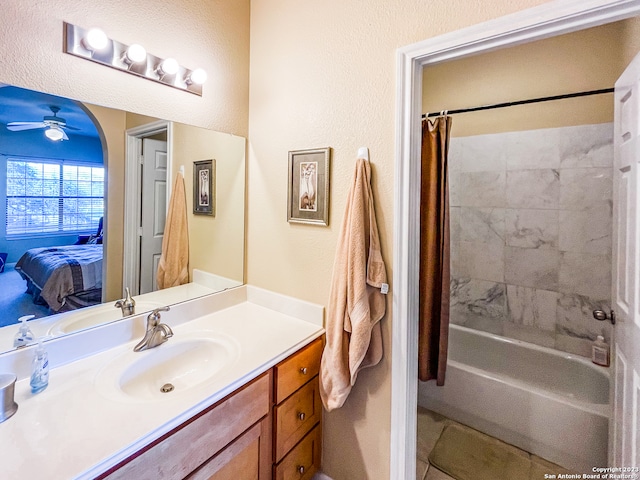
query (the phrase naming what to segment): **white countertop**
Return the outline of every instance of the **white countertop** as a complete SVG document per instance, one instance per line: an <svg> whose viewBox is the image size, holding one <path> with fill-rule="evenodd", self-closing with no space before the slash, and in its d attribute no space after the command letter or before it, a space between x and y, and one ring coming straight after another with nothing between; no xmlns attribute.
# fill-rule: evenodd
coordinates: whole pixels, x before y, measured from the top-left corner
<svg viewBox="0 0 640 480"><path fill-rule="evenodd" d="M165 399L143 402L123 397L118 399L98 393L95 383L101 369L120 354L133 347L139 338L90 356L67 363L51 370L49 387L39 394L31 395L28 377L16 382L16 401L20 407L15 415L0 425L0 479L48 478L55 479L88 479L96 476L235 390L322 334L322 307L250 287L240 287L233 292L223 292L189 302L181 311L163 313L162 321L170 325L177 340L181 334L201 330L213 331L234 338L239 348L238 359L214 377L204 388L200 387L184 392L171 392ZM197 312L206 304L207 313L187 322L181 317ZM85 335L87 341L99 334L108 335L110 324L93 330L93 336ZM131 332L140 332L138 325L130 328ZM115 331L119 322L110 327Z"/></svg>

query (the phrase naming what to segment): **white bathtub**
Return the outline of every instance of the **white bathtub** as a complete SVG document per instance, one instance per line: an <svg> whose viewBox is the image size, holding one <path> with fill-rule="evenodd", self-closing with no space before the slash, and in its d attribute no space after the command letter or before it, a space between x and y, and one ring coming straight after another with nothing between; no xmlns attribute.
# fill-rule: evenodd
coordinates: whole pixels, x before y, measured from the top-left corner
<svg viewBox="0 0 640 480"><path fill-rule="evenodd" d="M608 369L594 365L588 359L547 348L478 331L451 324L449 336L449 357L444 387L437 387L434 382L419 382L418 404L460 422L561 465L580 472L590 472L593 466L607 466L608 430L610 413Z"/></svg>

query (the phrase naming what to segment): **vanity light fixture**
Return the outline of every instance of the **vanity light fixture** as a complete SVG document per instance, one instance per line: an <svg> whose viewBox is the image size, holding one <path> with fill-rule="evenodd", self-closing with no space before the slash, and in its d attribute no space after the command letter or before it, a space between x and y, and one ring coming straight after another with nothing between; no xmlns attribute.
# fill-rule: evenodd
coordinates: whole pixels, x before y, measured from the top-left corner
<svg viewBox="0 0 640 480"><path fill-rule="evenodd" d="M88 50L92 52L103 50L107 47L109 40L105 33L101 29L97 28L90 28L87 32L82 41L83 46Z"/></svg>
<svg viewBox="0 0 640 480"><path fill-rule="evenodd" d="M184 80L186 84L190 85L193 83L200 85L204 84L207 79L207 74L205 70L201 68L196 68L198 69L193 70L189 75L185 76Z"/></svg>
<svg viewBox="0 0 640 480"><path fill-rule="evenodd" d="M176 60L172 58L167 58L159 63L156 70L159 76L162 77L167 76L171 76L175 75L178 71L180 67Z"/></svg>
<svg viewBox="0 0 640 480"><path fill-rule="evenodd" d="M87 29L64 22L64 52L82 58L98 63L191 93L202 96L202 85L207 79L207 73L201 68L193 70L180 66L176 60L172 58L163 59L150 54L139 44L126 45L115 40L109 39L103 31L97 28Z"/></svg>
<svg viewBox="0 0 640 480"><path fill-rule="evenodd" d="M125 51L122 60L129 65L139 63L146 61L147 57L147 53L143 46L136 44L131 44Z"/></svg>

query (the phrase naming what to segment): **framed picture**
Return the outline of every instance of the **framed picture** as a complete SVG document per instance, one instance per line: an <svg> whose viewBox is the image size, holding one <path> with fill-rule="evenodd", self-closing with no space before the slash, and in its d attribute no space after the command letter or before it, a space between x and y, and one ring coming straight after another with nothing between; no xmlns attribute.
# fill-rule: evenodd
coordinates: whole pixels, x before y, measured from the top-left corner
<svg viewBox="0 0 640 480"><path fill-rule="evenodd" d="M329 213L329 183L330 161L330 147L317 149L290 151L288 166L288 213L287 218L289 222L311 224L328 225Z"/></svg>
<svg viewBox="0 0 640 480"><path fill-rule="evenodd" d="M215 216L215 160L211 160L194 161L193 194L193 213Z"/></svg>

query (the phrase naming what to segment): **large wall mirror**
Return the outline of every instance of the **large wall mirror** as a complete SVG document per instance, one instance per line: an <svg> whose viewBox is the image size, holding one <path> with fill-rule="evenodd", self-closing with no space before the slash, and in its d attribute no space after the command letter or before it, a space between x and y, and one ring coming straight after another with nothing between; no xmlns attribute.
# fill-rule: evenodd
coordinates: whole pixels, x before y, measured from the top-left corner
<svg viewBox="0 0 640 480"><path fill-rule="evenodd" d="M20 317L35 315L27 323L36 336L50 338L121 318L114 302L124 296L125 286L138 301L137 312L244 284L245 170L246 139L237 136L77 101L0 83L0 210L6 219L0 230L0 353L12 349ZM158 291L155 274L160 256L170 194L179 175L184 177L185 197L189 237L189 289ZM213 206L202 214L194 214L194 190L202 187L194 179L195 162L209 161L211 190L205 199ZM81 318L72 329L55 328L72 318Z"/></svg>

